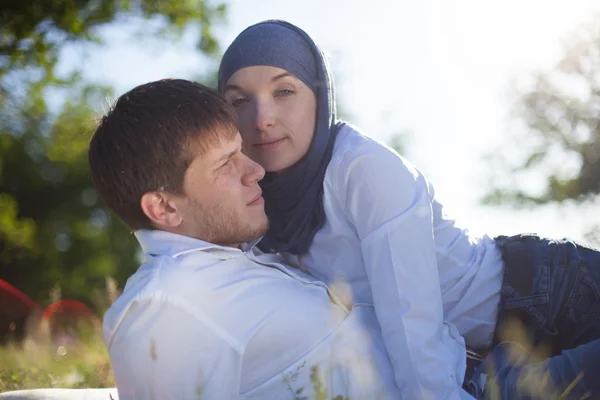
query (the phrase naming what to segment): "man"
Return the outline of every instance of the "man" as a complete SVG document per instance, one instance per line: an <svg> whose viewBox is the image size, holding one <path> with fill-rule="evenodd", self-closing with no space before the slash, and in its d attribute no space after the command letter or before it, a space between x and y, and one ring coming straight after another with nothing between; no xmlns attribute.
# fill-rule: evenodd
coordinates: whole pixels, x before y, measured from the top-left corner
<svg viewBox="0 0 600 400"><path fill-rule="evenodd" d="M135 232L146 257L145 262L128 281L122 294L106 313L103 326L103 336L111 358L120 399L222 399L247 398L264 399L333 398L339 395L353 399L396 399L400 397L372 307L357 305L350 309L330 292L324 284L298 270L281 265L276 255L256 255L253 244L266 232L268 224L258 183L265 171L241 152L241 138L235 127L235 113L217 93L199 84L181 80L164 80L139 86L122 96L100 123L90 143L89 158L92 179L101 198Z"/></svg>

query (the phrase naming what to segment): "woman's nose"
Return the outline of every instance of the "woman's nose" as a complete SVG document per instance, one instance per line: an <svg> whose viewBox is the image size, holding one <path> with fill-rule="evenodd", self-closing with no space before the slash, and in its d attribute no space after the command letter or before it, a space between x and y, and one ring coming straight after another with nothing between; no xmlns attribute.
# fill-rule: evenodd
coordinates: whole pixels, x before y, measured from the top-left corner
<svg viewBox="0 0 600 400"><path fill-rule="evenodd" d="M255 123L257 130L264 131L273 126L275 122L275 111L273 106L266 101L256 101L256 112Z"/></svg>

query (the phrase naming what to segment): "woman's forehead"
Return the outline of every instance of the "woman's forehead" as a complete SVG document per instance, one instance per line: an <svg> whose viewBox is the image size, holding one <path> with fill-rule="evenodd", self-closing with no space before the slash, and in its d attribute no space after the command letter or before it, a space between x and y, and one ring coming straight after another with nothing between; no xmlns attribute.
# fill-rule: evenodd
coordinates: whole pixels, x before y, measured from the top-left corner
<svg viewBox="0 0 600 400"><path fill-rule="evenodd" d="M265 65L259 65L255 66L250 66L242 68L235 72L227 82L225 86L225 90L232 89L238 86L253 84L275 83L280 80L287 78L288 79L299 80L299 78L292 73L284 69L277 67Z"/></svg>

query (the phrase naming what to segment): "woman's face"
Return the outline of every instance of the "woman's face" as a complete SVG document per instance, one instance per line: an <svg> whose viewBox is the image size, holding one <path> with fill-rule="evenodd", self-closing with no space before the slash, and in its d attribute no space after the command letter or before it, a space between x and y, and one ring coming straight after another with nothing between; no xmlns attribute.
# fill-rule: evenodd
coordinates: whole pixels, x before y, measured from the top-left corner
<svg viewBox="0 0 600 400"><path fill-rule="evenodd" d="M316 98L311 89L295 76L283 69L269 66L251 66L236 71L227 82L224 89L224 94L228 102L236 109L238 117L238 128L242 136L244 152L252 159L261 165L268 172L281 173L297 162L307 153L314 135L316 116Z"/></svg>

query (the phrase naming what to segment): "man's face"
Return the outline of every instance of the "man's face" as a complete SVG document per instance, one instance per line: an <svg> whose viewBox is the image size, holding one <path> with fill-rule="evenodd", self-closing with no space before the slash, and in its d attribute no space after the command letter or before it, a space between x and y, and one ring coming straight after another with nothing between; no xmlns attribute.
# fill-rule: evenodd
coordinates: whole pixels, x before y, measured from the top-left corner
<svg viewBox="0 0 600 400"><path fill-rule="evenodd" d="M268 226L268 220L264 210L264 203L258 181L264 177L264 169L242 153L242 141L239 132L233 141L225 139L213 146L203 154L195 157L184 175L183 195L177 199L178 209L182 215L183 221L180 227L186 235L212 243L228 246L235 246L258 238L266 233ZM192 142L192 152L194 147Z"/></svg>

